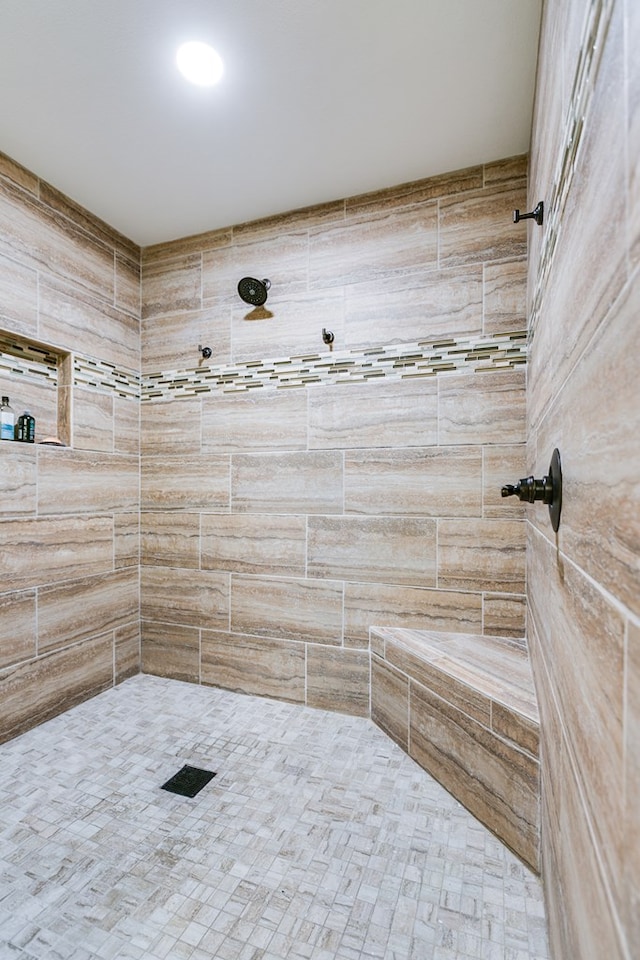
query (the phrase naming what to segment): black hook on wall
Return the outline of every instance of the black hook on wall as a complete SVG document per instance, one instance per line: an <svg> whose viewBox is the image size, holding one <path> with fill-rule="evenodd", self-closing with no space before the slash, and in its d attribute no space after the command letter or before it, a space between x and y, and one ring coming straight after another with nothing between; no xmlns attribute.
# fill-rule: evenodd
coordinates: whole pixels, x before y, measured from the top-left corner
<svg viewBox="0 0 640 960"><path fill-rule="evenodd" d="M544 213L544 205L543 201L540 201L533 211L522 215L518 209L513 211L513 222L516 223L526 219L534 219L538 225L542 225Z"/></svg>

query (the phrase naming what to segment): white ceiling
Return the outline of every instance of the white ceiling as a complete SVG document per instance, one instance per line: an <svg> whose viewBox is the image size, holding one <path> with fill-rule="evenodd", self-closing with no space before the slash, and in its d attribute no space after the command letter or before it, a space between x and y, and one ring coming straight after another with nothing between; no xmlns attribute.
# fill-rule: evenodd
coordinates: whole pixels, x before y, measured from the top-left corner
<svg viewBox="0 0 640 960"><path fill-rule="evenodd" d="M143 246L526 152L529 143L541 0L0 0L0 149ZM175 66L175 48L190 38L212 42L226 63L223 80L216 88L195 88L182 79Z"/></svg>

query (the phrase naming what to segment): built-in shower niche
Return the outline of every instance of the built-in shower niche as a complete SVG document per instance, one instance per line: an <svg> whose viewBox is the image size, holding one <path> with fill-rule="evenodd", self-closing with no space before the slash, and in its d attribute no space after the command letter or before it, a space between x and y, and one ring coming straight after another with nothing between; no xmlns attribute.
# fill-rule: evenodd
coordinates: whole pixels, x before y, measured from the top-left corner
<svg viewBox="0 0 640 960"><path fill-rule="evenodd" d="M54 437L67 447L72 445L72 402L73 358L70 352L57 347L4 330L0 330L0 393L8 396L16 418L27 409L36 420L36 442L40 442L46 438Z"/></svg>

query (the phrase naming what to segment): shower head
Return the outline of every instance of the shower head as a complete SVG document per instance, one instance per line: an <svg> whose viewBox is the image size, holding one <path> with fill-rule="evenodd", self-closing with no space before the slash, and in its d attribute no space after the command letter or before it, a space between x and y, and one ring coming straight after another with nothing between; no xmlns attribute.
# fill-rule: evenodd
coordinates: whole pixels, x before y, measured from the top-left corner
<svg viewBox="0 0 640 960"><path fill-rule="evenodd" d="M261 281L250 277L244 277L239 282L237 287L240 298L246 303L255 306L261 306L267 301L267 292L271 285L270 280L266 279Z"/></svg>

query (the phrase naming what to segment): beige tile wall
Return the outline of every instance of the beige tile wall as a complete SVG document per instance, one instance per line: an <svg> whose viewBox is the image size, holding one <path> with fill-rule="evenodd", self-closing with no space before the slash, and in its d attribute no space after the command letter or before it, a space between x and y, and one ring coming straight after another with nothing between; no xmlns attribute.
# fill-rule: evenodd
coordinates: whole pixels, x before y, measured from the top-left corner
<svg viewBox="0 0 640 960"><path fill-rule="evenodd" d="M72 437L71 449L4 447L1 577L8 588L0 593L1 676L23 703L17 716L8 705L2 719L5 736L139 668L138 631L142 615L142 669L363 714L369 712L368 628L372 622L484 631L523 636L523 513L498 499L495 488L523 464L524 372L516 370L278 390L144 403L140 430L138 403L109 388L75 383L68 363L57 390ZM140 253L134 245L4 156L0 164L0 248L1 330L130 371L180 370L198 365L200 343L211 345L216 364L323 350L322 327L334 330L336 349L369 347L447 336L486 335L523 328L525 227L510 224L509 206L524 206L527 159L518 158L152 248ZM37 440L58 430L55 384L18 380L5 370L0 384L17 406L29 405L38 418ZM268 311L249 312L236 296L236 283L244 273L272 279ZM111 643L111 679L101 667L82 683L83 649L91 643L105 651ZM140 605L137 609L139 549L142 553Z"/></svg>
<svg viewBox="0 0 640 960"><path fill-rule="evenodd" d="M529 641L541 710L543 807L543 869L554 959L606 957L621 960L637 957L640 938L640 809L637 798L640 763L640 601L640 394L638 383L640 280L637 237L640 202L640 68L637 52L640 41L640 6L631 0L571 2L545 5L532 151L529 204L545 199L549 216L543 227L530 226L529 302L536 308L529 371L529 469L543 472L556 445L562 453L564 482L562 521L555 537L543 509L531 512L528 549ZM575 146L564 139L572 128L578 134L576 159L562 165ZM535 300L543 273L542 295ZM551 235L557 239L551 256Z"/></svg>
<svg viewBox="0 0 640 960"><path fill-rule="evenodd" d="M152 399L141 403L143 669L358 714L369 714L368 628L373 624L524 636L525 521L523 508L499 497L501 483L522 476L525 463L525 374L521 368L408 380L382 378L363 383L325 383L292 389L258 388L246 394L204 393L199 398ZM323 352L322 327L333 330L336 350L373 348L412 340L521 330L525 327L526 226L511 223L511 207L525 207L527 158L519 158L143 250L142 368L144 375L197 368L199 343L212 347L214 364ZM272 281L266 309L257 314L240 302L235 285L244 274Z"/></svg>
<svg viewBox="0 0 640 960"><path fill-rule="evenodd" d="M0 443L0 739L5 739L140 670L139 583L139 400L120 397L113 390L73 386L59 388L72 392L71 450L4 442ZM6 157L0 155L0 330L13 336L50 345L59 354L73 351L136 374L140 368L140 254L138 248ZM17 416L28 406L36 418L36 441L58 432L56 383L3 370L0 374L1 393L8 394Z"/></svg>

